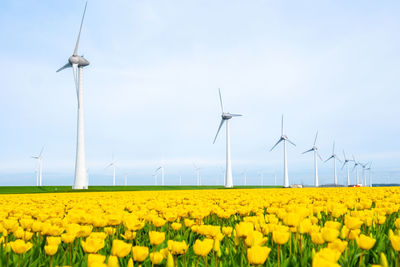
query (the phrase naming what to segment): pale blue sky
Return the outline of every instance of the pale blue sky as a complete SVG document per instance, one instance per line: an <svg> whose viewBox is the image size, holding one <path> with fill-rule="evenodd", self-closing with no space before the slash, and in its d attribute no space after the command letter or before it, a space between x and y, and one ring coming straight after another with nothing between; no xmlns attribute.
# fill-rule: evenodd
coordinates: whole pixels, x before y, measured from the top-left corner
<svg viewBox="0 0 400 267"><path fill-rule="evenodd" d="M400 60L400 1L89 1L79 51L92 63L84 71L87 166L92 184L111 184L111 170L104 168L114 154L118 162L117 175L121 182L123 174L129 174L130 183L152 183L152 173L162 159L165 163L167 183L176 183L180 172L184 183L194 183L193 161L202 167L203 182L213 184L225 161L225 130L213 146L212 142L220 119L217 87L221 88L226 110L245 115L232 120L231 128L233 171L237 178L246 168L253 183L258 183L257 172L266 172L265 184L273 182L272 173L276 172L280 183L282 172L282 148L268 152L280 135L280 115L285 113L287 134L298 146L288 149L290 179L297 182L312 183L312 154L300 155L309 148L318 129L320 153L325 159L330 155L332 143L336 139L338 155L344 149L362 162L373 161L378 182L389 179L395 183L399 176L400 144L399 108ZM36 162L29 158L45 145L43 184L73 184L76 132L76 101L71 70L55 73L72 54L85 1L20 1L2 0L0 4L0 56L2 63L0 67L0 122L2 126L0 142L0 184L33 184ZM331 182L331 164L320 164L321 183Z"/></svg>

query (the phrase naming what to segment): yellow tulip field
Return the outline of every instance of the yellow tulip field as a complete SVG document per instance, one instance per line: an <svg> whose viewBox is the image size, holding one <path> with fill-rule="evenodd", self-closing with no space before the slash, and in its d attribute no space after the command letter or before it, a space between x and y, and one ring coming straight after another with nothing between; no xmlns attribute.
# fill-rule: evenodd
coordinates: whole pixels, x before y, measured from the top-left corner
<svg viewBox="0 0 400 267"><path fill-rule="evenodd" d="M387 188L330 188L199 190L75 193L0 195L0 266L214 266L400 266L400 187Z"/></svg>

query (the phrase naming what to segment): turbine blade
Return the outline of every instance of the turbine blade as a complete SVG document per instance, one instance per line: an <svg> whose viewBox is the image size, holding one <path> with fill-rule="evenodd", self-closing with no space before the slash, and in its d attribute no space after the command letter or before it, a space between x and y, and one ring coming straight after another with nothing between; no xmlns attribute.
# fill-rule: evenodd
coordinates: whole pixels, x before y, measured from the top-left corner
<svg viewBox="0 0 400 267"><path fill-rule="evenodd" d="M343 169L345 166L347 162L344 162L341 169Z"/></svg>
<svg viewBox="0 0 400 267"><path fill-rule="evenodd" d="M333 155L326 160L323 162L326 162L335 157Z"/></svg>
<svg viewBox="0 0 400 267"><path fill-rule="evenodd" d="M280 138L276 144L272 147L270 151L271 151L282 141L284 140L281 138Z"/></svg>
<svg viewBox="0 0 400 267"><path fill-rule="evenodd" d="M337 156L335 157L337 161L338 160L341 164L342 160L339 159L341 158L338 158Z"/></svg>
<svg viewBox="0 0 400 267"><path fill-rule="evenodd" d="M321 161L323 161L323 160L319 153L317 151L317 154Z"/></svg>
<svg viewBox="0 0 400 267"><path fill-rule="evenodd" d="M221 128L224 123L225 120L223 118L221 121L218 129L214 140L213 143L214 144L216 140L218 135Z"/></svg>
<svg viewBox="0 0 400 267"><path fill-rule="evenodd" d="M233 117L235 117L244 116L242 114L229 114Z"/></svg>
<svg viewBox="0 0 400 267"><path fill-rule="evenodd" d="M42 154L44 149L44 146L43 146L40 152L39 156L40 158Z"/></svg>
<svg viewBox="0 0 400 267"><path fill-rule="evenodd" d="M159 167L154 171L156 172L162 168L161 166Z"/></svg>
<svg viewBox="0 0 400 267"><path fill-rule="evenodd" d="M343 151L344 159L345 161L347 159L345 153L344 149Z"/></svg>
<svg viewBox="0 0 400 267"><path fill-rule="evenodd" d="M218 88L219 94L220 102L222 113L224 112L223 104L222 99L220 88Z"/></svg>
<svg viewBox="0 0 400 267"><path fill-rule="evenodd" d="M59 72L67 68L72 67L72 66L69 62L67 63L56 71L57 72Z"/></svg>
<svg viewBox="0 0 400 267"><path fill-rule="evenodd" d="M284 133L284 117L282 113L281 126L281 135L285 134Z"/></svg>
<svg viewBox="0 0 400 267"><path fill-rule="evenodd" d="M314 146L315 146L317 139L318 135L318 131L317 130L314 142Z"/></svg>
<svg viewBox="0 0 400 267"><path fill-rule="evenodd" d="M311 149L308 150L303 152L302 154L303 154L313 151L312 147Z"/></svg>
<svg viewBox="0 0 400 267"><path fill-rule="evenodd" d="M296 146L296 144L291 141L292 140L287 139L288 142L294 146Z"/></svg>
<svg viewBox="0 0 400 267"><path fill-rule="evenodd" d="M335 140L333 143L333 153L331 154L336 154L334 153L335 149Z"/></svg>
<svg viewBox="0 0 400 267"><path fill-rule="evenodd" d="M82 27L85 15L87 4L87 2L86 2L82 18L79 32L77 39L76 44L73 55L76 56L77 56L78 49L80 38Z"/></svg>

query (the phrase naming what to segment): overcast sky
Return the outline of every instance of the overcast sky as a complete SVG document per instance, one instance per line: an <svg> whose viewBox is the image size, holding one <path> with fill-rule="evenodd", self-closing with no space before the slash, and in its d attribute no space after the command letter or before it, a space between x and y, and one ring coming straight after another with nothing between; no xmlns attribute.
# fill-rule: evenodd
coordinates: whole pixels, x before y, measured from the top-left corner
<svg viewBox="0 0 400 267"><path fill-rule="evenodd" d="M400 157L399 90L400 74L400 1L394 1L185 1L89 1L78 52L92 63L84 70L85 129L87 162L91 184L110 184L112 171L105 168L114 153L118 165L117 174L119 181L128 173L131 183L152 183L154 170L163 160L169 183L176 183L178 175L182 175L184 183L195 183L193 162L202 168L203 182L213 184L225 163L225 128L221 132L216 143L212 144L220 119L218 88L221 88L226 111L245 115L231 120L231 145L234 176L238 182L243 171L247 169L252 183L259 183L258 172L266 173L265 183L273 182L272 174L277 173L278 183L282 183L282 146L268 152L279 138L281 114L285 115L285 132L297 146L288 148L289 171L291 182L313 183L313 154L300 154L311 147L317 130L319 134L317 145L324 160L329 157L335 140L338 155L342 157L342 150L364 162L372 161L378 182L397 182ZM0 184L34 184L35 161L29 157L38 153L45 144L43 184L72 184L75 158L77 105L71 68L56 74L57 69L64 65L73 51L85 2L81 0L65 1L20 1L2 0L0 4L0 74L0 121L1 125L0 152ZM332 164L320 162L322 184L331 182Z"/></svg>

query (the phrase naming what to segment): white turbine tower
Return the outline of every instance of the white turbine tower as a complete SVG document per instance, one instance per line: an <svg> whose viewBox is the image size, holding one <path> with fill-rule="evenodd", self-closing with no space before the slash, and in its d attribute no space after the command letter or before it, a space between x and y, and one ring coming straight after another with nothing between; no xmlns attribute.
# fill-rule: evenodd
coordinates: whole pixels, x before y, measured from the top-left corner
<svg viewBox="0 0 400 267"><path fill-rule="evenodd" d="M318 158L320 158L322 162L322 158L318 152L318 148L316 145L316 143L318 135L318 130L315 137L314 143L312 148L302 153L304 154L313 151L314 153L314 169L315 183L315 187L318 187L319 185L318 168Z"/></svg>
<svg viewBox="0 0 400 267"><path fill-rule="evenodd" d="M361 165L362 169L363 185L363 186L367 186L367 182L366 178L365 171L369 163L364 164L362 163L358 163Z"/></svg>
<svg viewBox="0 0 400 267"><path fill-rule="evenodd" d="M108 164L106 168L112 167L113 169L113 186L117 185L116 184L116 164L115 166L116 161L114 160L114 156L112 156L112 160L110 164L109 165Z"/></svg>
<svg viewBox="0 0 400 267"><path fill-rule="evenodd" d="M160 169L161 171L161 185L163 186L165 185L164 174L164 167L162 163L155 171L157 173Z"/></svg>
<svg viewBox="0 0 400 267"><path fill-rule="evenodd" d="M288 172L287 163L286 146L286 142L288 142L294 146L296 146L293 142L288 139L288 138L284 133L284 127L283 116L282 114L281 131L281 136L277 143L272 147L270 151L272 151L279 143L283 141L284 149L284 187L289 187L289 183Z"/></svg>
<svg viewBox="0 0 400 267"><path fill-rule="evenodd" d="M225 121L226 123L226 174L225 187L228 188L232 188L233 186L232 169L231 164L230 143L230 141L229 120L235 117L243 116L240 114L233 114L225 112L224 111L222 99L220 90L219 88L219 93L220 103L222 111L221 117L221 121L214 140L213 144L214 144L217 138L219 132Z"/></svg>
<svg viewBox="0 0 400 267"><path fill-rule="evenodd" d="M243 174L243 183L246 187L247 183L247 170L245 169L242 174Z"/></svg>
<svg viewBox="0 0 400 267"><path fill-rule="evenodd" d="M200 168L194 163L193 163L196 175L196 182L197 186L200 186L201 185L201 181L200 172L198 172L202 169Z"/></svg>
<svg viewBox="0 0 400 267"><path fill-rule="evenodd" d="M360 184L359 183L359 176L358 169L358 165L360 165L359 162L356 161L354 155L352 155L354 164L353 170L351 171L354 171L355 169L356 173L356 185Z"/></svg>
<svg viewBox="0 0 400 267"><path fill-rule="evenodd" d="M84 134L84 118L83 95L83 68L89 65L89 62L82 56L78 56L78 51L80 36L86 10L87 3L86 1L85 7L82 18L80 28L75 47L73 54L68 60L68 63L56 71L58 72L64 69L72 67L73 71L74 82L76 89L77 98L78 104L78 112L77 135L76 161L75 166L75 177L73 189L88 189L88 175L86 169L85 149Z"/></svg>
<svg viewBox="0 0 400 267"><path fill-rule="evenodd" d="M344 161L344 162L342 166L342 170L346 165L347 167L347 186L351 185L350 184L350 172L348 163L352 161L353 160L347 159L347 158L345 153L343 149Z"/></svg>
<svg viewBox="0 0 400 267"><path fill-rule="evenodd" d="M335 186L338 185L337 175L336 168L336 161L337 159L340 163L341 161L335 153L335 143L334 141L333 146L332 155L324 162L330 161L328 160L333 159L334 163L334 184Z"/></svg>
<svg viewBox="0 0 400 267"><path fill-rule="evenodd" d="M36 173L36 185L38 186L42 186L42 171L43 159L42 155L44 148L44 146L43 146L38 156L33 156L31 157L38 160L38 171Z"/></svg>

